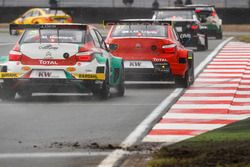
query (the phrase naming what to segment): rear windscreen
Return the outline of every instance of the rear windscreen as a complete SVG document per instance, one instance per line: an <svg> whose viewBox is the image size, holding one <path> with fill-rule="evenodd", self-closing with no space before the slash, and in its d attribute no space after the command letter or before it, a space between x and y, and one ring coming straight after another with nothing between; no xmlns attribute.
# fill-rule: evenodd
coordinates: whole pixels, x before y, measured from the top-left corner
<svg viewBox="0 0 250 167"><path fill-rule="evenodd" d="M155 13L155 19L193 19L193 15L194 15L193 11L189 10L175 10L177 11L171 10L167 10L169 11L159 11Z"/></svg>
<svg viewBox="0 0 250 167"><path fill-rule="evenodd" d="M196 14L197 14L199 18L206 18L210 16L211 16L212 12L213 12L212 8L196 8Z"/></svg>
<svg viewBox="0 0 250 167"><path fill-rule="evenodd" d="M167 37L167 35L166 31L167 25L118 25L116 26L115 26L113 31L112 32L112 37Z"/></svg>
<svg viewBox="0 0 250 167"><path fill-rule="evenodd" d="M85 31L81 30L61 29L60 30L56 29L40 29L42 30L35 29L37 30L26 30L20 42L23 43L83 43L83 40L85 35Z"/></svg>
<svg viewBox="0 0 250 167"><path fill-rule="evenodd" d="M45 13L48 14L57 15L55 14L60 15L67 15L61 10L56 10L44 9Z"/></svg>

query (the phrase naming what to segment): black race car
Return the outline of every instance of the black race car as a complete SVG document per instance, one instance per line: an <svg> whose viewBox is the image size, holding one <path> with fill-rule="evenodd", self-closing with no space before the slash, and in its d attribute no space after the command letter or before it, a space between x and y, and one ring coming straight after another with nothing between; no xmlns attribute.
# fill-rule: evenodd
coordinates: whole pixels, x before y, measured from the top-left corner
<svg viewBox="0 0 250 167"><path fill-rule="evenodd" d="M154 11L153 20L158 20L171 21L178 34L182 44L186 47L190 47L195 48L200 51L201 50L207 50L208 48L208 41L207 36L203 28L207 28L203 26L202 27L195 12L195 8L175 7L170 7L168 8L164 8L158 9Z"/></svg>

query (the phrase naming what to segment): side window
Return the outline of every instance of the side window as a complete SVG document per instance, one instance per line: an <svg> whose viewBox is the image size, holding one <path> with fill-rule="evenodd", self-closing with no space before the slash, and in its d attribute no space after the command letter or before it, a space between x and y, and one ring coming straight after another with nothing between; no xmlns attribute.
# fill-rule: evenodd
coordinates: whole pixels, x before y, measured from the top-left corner
<svg viewBox="0 0 250 167"><path fill-rule="evenodd" d="M94 41L95 46L101 48L101 47L98 37L97 37L95 32L92 30L90 30L90 33Z"/></svg>
<svg viewBox="0 0 250 167"><path fill-rule="evenodd" d="M84 40L86 41L84 41L85 43L92 42L94 43L94 41L89 31L87 31L86 35Z"/></svg>
<svg viewBox="0 0 250 167"><path fill-rule="evenodd" d="M179 38L179 37L176 32L174 27L173 29L173 34L174 38L178 41L180 41Z"/></svg>
<svg viewBox="0 0 250 167"><path fill-rule="evenodd" d="M32 16L33 12L34 11L30 11L22 16L24 17L22 18L27 18Z"/></svg>
<svg viewBox="0 0 250 167"><path fill-rule="evenodd" d="M31 16L36 17L41 15L39 11L38 10L34 10L33 13L33 15Z"/></svg>
<svg viewBox="0 0 250 167"><path fill-rule="evenodd" d="M100 31L99 33L96 29L95 32L97 36L97 37L99 40L99 42L101 46L101 48L106 49L107 48L103 38L101 34L100 35Z"/></svg>

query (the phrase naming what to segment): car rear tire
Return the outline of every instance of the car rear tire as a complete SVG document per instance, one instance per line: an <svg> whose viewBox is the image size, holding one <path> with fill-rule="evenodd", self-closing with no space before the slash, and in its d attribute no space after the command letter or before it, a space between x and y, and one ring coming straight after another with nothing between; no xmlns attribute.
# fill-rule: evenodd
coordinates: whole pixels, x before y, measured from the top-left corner
<svg viewBox="0 0 250 167"><path fill-rule="evenodd" d="M15 99L16 91L12 86L13 86L13 83L10 81L5 81L2 83L1 92L1 99L4 101L13 101Z"/></svg>
<svg viewBox="0 0 250 167"><path fill-rule="evenodd" d="M122 66L120 70L121 70L120 77L120 82L117 87L117 96L124 96L125 92L125 76L124 67L122 63Z"/></svg>
<svg viewBox="0 0 250 167"><path fill-rule="evenodd" d="M189 60L189 67L185 74L184 78L179 76L176 76L175 79L175 84L177 88L187 88L191 85L193 84L195 76L194 78L194 72L193 59L191 60Z"/></svg>
<svg viewBox="0 0 250 167"><path fill-rule="evenodd" d="M223 36L222 32L219 32L218 34L217 32L216 39L222 39L223 37Z"/></svg>
<svg viewBox="0 0 250 167"><path fill-rule="evenodd" d="M110 95L110 91L109 78L109 68L110 67L106 66L106 70L105 79L102 84L101 88L97 89L99 88L94 88L92 91L94 95L103 100L104 100L108 99Z"/></svg>

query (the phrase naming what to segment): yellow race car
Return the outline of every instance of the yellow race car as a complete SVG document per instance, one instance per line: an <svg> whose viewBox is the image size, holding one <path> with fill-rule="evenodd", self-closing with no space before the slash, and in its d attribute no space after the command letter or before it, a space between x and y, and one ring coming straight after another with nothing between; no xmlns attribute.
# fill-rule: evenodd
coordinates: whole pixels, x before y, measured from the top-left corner
<svg viewBox="0 0 250 167"><path fill-rule="evenodd" d="M35 24L52 23L72 23L72 17L61 10L57 10L48 8L33 8L24 13L23 15L12 22L12 24ZM23 31L15 31L17 32L12 32L12 34L18 34Z"/></svg>

